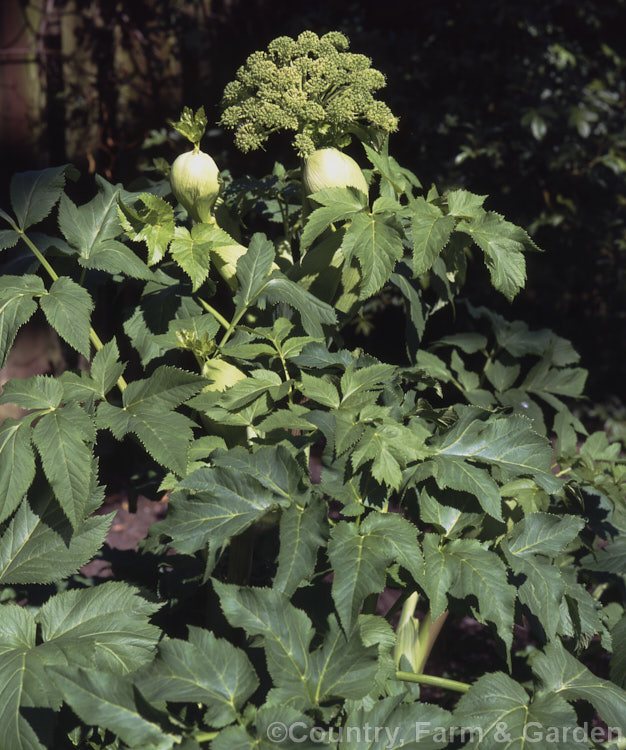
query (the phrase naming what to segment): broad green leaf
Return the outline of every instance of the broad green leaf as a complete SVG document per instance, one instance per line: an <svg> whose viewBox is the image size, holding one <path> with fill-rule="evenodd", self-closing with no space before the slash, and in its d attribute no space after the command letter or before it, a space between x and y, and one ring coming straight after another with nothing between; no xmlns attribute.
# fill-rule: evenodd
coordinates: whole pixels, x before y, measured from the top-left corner
<svg viewBox="0 0 626 750"><path fill-rule="evenodd" d="M567 652L558 640L546 645L543 652L536 654L532 662L532 669L542 682L542 692L557 695L568 701L583 700L591 703L608 726L616 728L622 733L626 732L626 714L624 710L626 703L626 691L609 681L595 676L573 656Z"/></svg>
<svg viewBox="0 0 626 750"><path fill-rule="evenodd" d="M321 369L333 367L344 369L349 366L352 361L352 356L350 352L346 350L341 350L337 352L332 352L323 344L315 342L305 346L301 354L293 360L300 367L316 369Z"/></svg>
<svg viewBox="0 0 626 750"><path fill-rule="evenodd" d="M40 305L49 323L69 345L89 359L90 316L93 308L93 302L88 292L68 277L60 277L54 281L48 293L40 297Z"/></svg>
<svg viewBox="0 0 626 750"><path fill-rule="evenodd" d="M318 549L324 544L328 533L327 508L324 502L315 496L305 507L299 507L295 503L282 510L280 522L280 548L278 556L278 566L273 586L290 597L304 580L308 579L314 572Z"/></svg>
<svg viewBox="0 0 626 750"><path fill-rule="evenodd" d="M85 724L100 726L113 732L131 747L148 747L152 750L170 750L177 742L177 738L167 734L155 723L142 715L133 683L119 675L87 669L55 666L49 669L50 675L65 701Z"/></svg>
<svg viewBox="0 0 626 750"><path fill-rule="evenodd" d="M338 457L357 444L362 437L366 427L360 420L358 410L352 410L344 408L339 409L327 415L329 419L334 420L333 441L334 452ZM374 428L368 427L370 430Z"/></svg>
<svg viewBox="0 0 626 750"><path fill-rule="evenodd" d="M19 420L8 418L0 426L0 523L10 516L19 504L30 486L35 476L35 461L30 439L32 419L28 418ZM4 543L0 540L0 549Z"/></svg>
<svg viewBox="0 0 626 750"><path fill-rule="evenodd" d="M373 533L369 534L351 522L341 521L332 529L328 546L328 555L334 572L332 588L333 599L342 624L346 632L351 630L364 599L371 594L378 594L384 588L386 577L386 570L393 560L393 555L382 534Z"/></svg>
<svg viewBox="0 0 626 750"><path fill-rule="evenodd" d="M94 382L100 397L104 398L113 387L124 371L124 364L119 361L119 351L115 339L112 339L99 351L95 355L92 362L90 374Z"/></svg>
<svg viewBox="0 0 626 750"><path fill-rule="evenodd" d="M552 515L545 513L535 513L528 516L518 523L507 538L507 547L510 553L518 558L529 558L534 555L540 555L550 557L557 557L576 537L585 524L584 519L571 515L559 516Z"/></svg>
<svg viewBox="0 0 626 750"><path fill-rule="evenodd" d="M342 728L342 738L338 746L339 750L398 750L402 748L415 748L415 750L439 750L447 747L453 734L451 713L437 706L421 702L418 709L415 704L402 703L402 695L395 695L375 701L372 707L360 706L351 709Z"/></svg>
<svg viewBox="0 0 626 750"><path fill-rule="evenodd" d="M316 706L332 697L363 698L369 691L377 669L376 646L367 648L363 644L357 628L346 637L332 615L322 646L310 653L313 631L308 616L290 604L285 594L274 589L247 589L212 581L220 598L222 609L228 621L235 627L242 627L250 635L262 636L269 671L275 686L271 694L275 703L290 703L297 708Z"/></svg>
<svg viewBox="0 0 626 750"><path fill-rule="evenodd" d="M582 394L587 376L587 371L581 368L557 368L551 367L551 361L549 357L543 357L528 373L520 387L527 391L545 397L547 393L573 397L577 397Z"/></svg>
<svg viewBox="0 0 626 750"><path fill-rule="evenodd" d="M83 268L106 271L109 275L122 274L134 278L148 281L153 279L153 274L143 261L127 246L116 240L108 240L103 246L99 246L93 250L88 258L78 257L78 262Z"/></svg>
<svg viewBox="0 0 626 750"><path fill-rule="evenodd" d="M122 408L104 402L99 405L97 413L97 424L99 429L110 429L115 438L120 440L128 433L135 434L145 449L158 463L179 475L184 475L188 464L189 445L193 438L193 428L196 423L181 413L171 410L155 401Z"/></svg>
<svg viewBox="0 0 626 750"><path fill-rule="evenodd" d="M95 427L89 416L78 404L70 403L41 417L33 429L32 438L41 458L44 472L60 505L75 530L83 520L85 506L90 493L90 478L92 471L92 451L90 446L95 440Z"/></svg>
<svg viewBox="0 0 626 750"><path fill-rule="evenodd" d="M159 645L157 658L140 677L138 687L144 697L151 702L163 701L200 703L207 707L204 719L211 727L222 727L235 721L242 707L258 686L258 678L246 654L226 640L217 638L209 631L191 626L189 630L189 641L173 639L164 641Z"/></svg>
<svg viewBox="0 0 626 750"><path fill-rule="evenodd" d="M221 583L213 579L213 585L219 597L223 613L230 624L234 627L241 627L250 635L258 635L263 637L263 646L266 653L268 669L275 686L292 688L295 694L301 695L306 689L310 672L309 649L314 634L309 617L302 611L293 606L286 595L274 589L246 588Z"/></svg>
<svg viewBox="0 0 626 750"><path fill-rule="evenodd" d="M388 154L388 143L386 140L380 152L375 150L362 140L362 144L367 154L368 158L382 178L382 187L387 182L391 187L394 194L410 193L411 186L420 188L421 184L415 175L407 169L400 167L395 159Z"/></svg>
<svg viewBox="0 0 626 750"><path fill-rule="evenodd" d="M39 492L33 498L23 502L0 537L0 584L25 584L30 583L47 584L74 574L80 567L90 561L102 546L112 521L112 515L92 516L82 520L73 530L58 506L51 498Z"/></svg>
<svg viewBox="0 0 626 750"><path fill-rule="evenodd" d="M260 431L267 433L277 430L303 430L306 432L317 429L315 425L307 419L310 410L304 406L296 404L290 405L286 408L274 408L268 416L259 422L257 426Z"/></svg>
<svg viewBox="0 0 626 750"><path fill-rule="evenodd" d="M602 606L589 592L584 586L576 582L576 572L573 568L561 566L561 573L565 583L565 595L560 608L561 621L557 633L576 640L582 647L586 646L590 638L600 633L605 637L607 633L603 622L599 616ZM603 647L609 641L604 639Z"/></svg>
<svg viewBox="0 0 626 750"><path fill-rule="evenodd" d="M485 512L498 520L502 520L501 501L499 488L486 469L482 469L457 456L445 456L440 454L434 457L434 461L436 468L435 478L439 487L469 492L475 496Z"/></svg>
<svg viewBox="0 0 626 750"><path fill-rule="evenodd" d="M359 295L360 300L366 299L377 293L389 279L397 262L402 258L403 250L401 238L395 228L378 215L370 216L364 213L360 213L355 215L346 232L341 248L348 263L354 256L358 259L362 273L362 280Z"/></svg>
<svg viewBox="0 0 626 750"><path fill-rule="evenodd" d="M323 189L312 194L310 196L315 202L327 207L340 207L347 212L357 212L362 209L367 205L367 199L364 193L354 187L333 187Z"/></svg>
<svg viewBox="0 0 626 750"><path fill-rule="evenodd" d="M315 377L303 372L300 377L300 383L297 388L308 398L332 409L338 409L340 404L340 397L336 387L330 382L320 377Z"/></svg>
<svg viewBox="0 0 626 750"><path fill-rule="evenodd" d="M473 615L481 622L489 621L494 624L498 635L510 650L513 634L513 620L516 589L507 582L507 568L496 553L483 547L479 541L472 539L456 539L442 546L437 546L436 535L427 535L424 541L425 567L424 586L431 602L431 615L436 618L443 610L446 592L457 598L465 600L469 597L475 597L478 603L478 609Z"/></svg>
<svg viewBox="0 0 626 750"><path fill-rule="evenodd" d="M457 334L453 334L443 337L436 342L437 346L445 345L457 347L467 354L473 354L486 348L488 343L487 337L481 334L475 333L461 333Z"/></svg>
<svg viewBox="0 0 626 750"><path fill-rule="evenodd" d="M278 401L288 394L290 386L289 381L283 382L278 374L270 370L258 369L252 371L249 377L242 378L225 391L220 401L220 406L231 411L237 411L243 408L262 395L267 393L273 401Z"/></svg>
<svg viewBox="0 0 626 750"><path fill-rule="evenodd" d="M502 549L514 572L525 576L526 580L521 584L518 593L521 603L526 605L541 623L550 641L555 637L560 619L560 607L565 588L565 583L558 568L549 560L562 552L566 546L576 538L584 523L583 519L572 516L558 517L543 513L532 513L517 524L502 544Z"/></svg>
<svg viewBox="0 0 626 750"><path fill-rule="evenodd" d="M332 698L361 699L369 692L378 667L376 646L365 647L357 627L346 637L334 616L329 617L329 628L325 635L322 645L310 654L310 673L308 677L308 693L313 696L312 705L318 705Z"/></svg>
<svg viewBox="0 0 626 750"><path fill-rule="evenodd" d="M120 200L118 210L118 217L122 227L130 239L137 242L145 242L148 249L148 266L155 265L163 258L170 242L174 238L175 225L173 208L164 199L149 193L143 193L136 197L139 203L143 203L144 207L135 208Z"/></svg>
<svg viewBox="0 0 626 750"><path fill-rule="evenodd" d="M528 420L520 416L492 417L485 421L476 418L480 412L469 408L450 430L437 439L434 447L439 454L483 462L500 468L508 478L519 476L531 476L545 491L557 491L562 484L551 472L551 449L548 440L533 431Z"/></svg>
<svg viewBox="0 0 626 750"><path fill-rule="evenodd" d="M609 573L621 577L626 583L626 538L623 536L618 536L609 544L582 558L581 564L584 569L589 570Z"/></svg>
<svg viewBox="0 0 626 750"><path fill-rule="evenodd" d="M448 208L450 214L458 218L475 218L483 213L483 204L487 196L485 195L477 195L462 189L451 191L447 196Z"/></svg>
<svg viewBox="0 0 626 750"><path fill-rule="evenodd" d="M412 216L412 231L414 247L413 260L413 272L415 277L429 270L449 240L455 224L454 216L445 216L441 210L436 205L427 202L420 195L411 206Z"/></svg>
<svg viewBox="0 0 626 750"><path fill-rule="evenodd" d="M0 368L5 366L6 360L19 328L29 320L37 309L37 303L33 300L33 296L39 296L46 293L42 280L37 276L28 274L23 276L0 276Z"/></svg>
<svg viewBox="0 0 626 750"><path fill-rule="evenodd" d="M619 622L614 627L611 632L612 637L613 653L611 657L610 672L611 680L621 687L626 689L626 616L623 616Z"/></svg>
<svg viewBox="0 0 626 750"><path fill-rule="evenodd" d="M107 582L93 588L68 590L51 598L38 610L37 619L40 624L43 643L38 647L38 651L47 664L90 667L112 673L125 674L133 672L151 661L160 635L159 629L149 623L149 618L161 607L142 598L136 589L122 582Z"/></svg>
<svg viewBox="0 0 626 750"><path fill-rule="evenodd" d="M354 188L330 188L315 193L309 197L316 202L322 204L321 208L315 209L307 218L301 241L301 246L303 251L310 247L316 238L333 223L347 219L363 210L366 202L365 196Z"/></svg>
<svg viewBox="0 0 626 750"><path fill-rule="evenodd" d="M357 367L353 360L352 366L348 367L341 378L342 407L347 408L354 408L351 399L356 395L366 391L378 391L391 381L398 369L393 365L378 363L363 367Z"/></svg>
<svg viewBox="0 0 626 750"><path fill-rule="evenodd" d="M49 690L41 661L34 652L36 641L36 624L32 614L22 607L4 604L0 610L0 747L23 750L44 750L44 746L40 742L38 736L41 732L42 726L37 727L37 733L21 709L39 706L59 708L48 697Z"/></svg>
<svg viewBox="0 0 626 750"><path fill-rule="evenodd" d="M280 445L275 447L269 446L263 446L252 454L241 448L232 449L225 453L216 454L212 461L215 466L229 469L235 472L247 474L276 495L283 506L294 504L302 506L308 501L308 490L301 487L303 476L302 469L287 449Z"/></svg>
<svg viewBox="0 0 626 750"><path fill-rule="evenodd" d="M500 671L480 677L465 695L461 697L453 716L455 723L466 728L465 739L470 740L463 747L469 750L501 750L504 746L510 750L525 750L536 747L540 750L552 750L563 747L588 747L588 743L573 731L577 725L575 712L564 700L554 695L540 696L532 700L522 686Z"/></svg>
<svg viewBox="0 0 626 750"><path fill-rule="evenodd" d="M20 238L20 234L14 230L8 230L4 229L0 231L0 251L6 249L10 248L15 246Z"/></svg>
<svg viewBox="0 0 626 750"><path fill-rule="evenodd" d="M189 553L205 548L209 543L213 557L219 552L223 545L280 504L280 498L250 476L228 468L203 467L194 472L176 487L166 519L154 525L152 533L164 533L171 536L173 546L180 552Z"/></svg>
<svg viewBox="0 0 626 750"><path fill-rule="evenodd" d="M358 528L354 522L341 521L333 527L328 545L328 554L334 571L332 594L340 620L346 632L351 630L362 602L368 595L378 593L384 589L386 570L392 561L397 561L421 577L422 560L416 538L416 528L398 515L371 512Z"/></svg>
<svg viewBox="0 0 626 750"><path fill-rule="evenodd" d="M496 359L489 362L485 369L485 374L495 389L502 392L506 391L514 385L519 375L521 368L518 364L508 366Z"/></svg>
<svg viewBox="0 0 626 750"><path fill-rule="evenodd" d="M427 533L423 539L424 569L424 587L430 602L430 613L433 620L440 616L447 607L447 593L456 574L454 565L450 563L440 544L440 539L437 534Z"/></svg>
<svg viewBox="0 0 626 750"><path fill-rule="evenodd" d="M192 318L201 314L202 310L188 295L184 287L158 269L155 273L156 280L147 284L144 289L141 301L129 318L124 322L124 330L131 340L132 344L138 352L144 367L155 358L163 355L173 344L173 321ZM180 341L176 341L176 347L180 346Z"/></svg>
<svg viewBox="0 0 626 750"><path fill-rule="evenodd" d="M14 378L10 380L4 385L2 394L0 398L0 403L11 403L24 409L33 410L53 410L60 406L63 396L63 387L59 381L52 376L36 375L29 378L22 379Z"/></svg>
<svg viewBox="0 0 626 750"><path fill-rule="evenodd" d="M475 507L467 494L460 499L455 497L455 504L448 502L444 492L443 499L437 494L437 499L430 494L424 488L419 494L419 507L420 517L424 523L431 524L440 527L447 538L454 538L460 535L466 527L479 528L485 515L475 512Z"/></svg>
<svg viewBox="0 0 626 750"><path fill-rule="evenodd" d="M82 258L88 259L99 251L107 248L109 242L113 240L121 233L121 227L117 215L117 205L120 187L112 185L97 174L95 178L98 188L98 193L87 203L77 207L66 195L62 195L59 205L59 227L68 243L77 250Z"/></svg>
<svg viewBox="0 0 626 750"><path fill-rule="evenodd" d="M254 717L254 726L243 727L238 725L225 728L211 741L211 750L275 750L275 747L308 750L316 750L321 747L326 747L310 740L309 735L314 723L310 717L285 704L273 704L269 701L257 711ZM294 739L289 738L290 733Z"/></svg>
<svg viewBox="0 0 626 750"><path fill-rule="evenodd" d="M421 296L413 281L408 277L413 275L405 263L399 263L396 271L390 277L390 281L397 286L405 298L407 310L406 323L406 348L409 361L414 363L420 340L423 336L426 324Z"/></svg>
<svg viewBox="0 0 626 750"><path fill-rule="evenodd" d="M195 224L190 232L186 227L175 227L174 236L170 244L170 252L172 257L184 272L188 275L192 282L192 288L194 292L201 286L208 276L210 267L211 234L212 228L205 224Z"/></svg>
<svg viewBox="0 0 626 750"><path fill-rule="evenodd" d="M16 174L12 177L10 185L10 193L11 203L20 229L24 230L46 218L62 194L65 184L65 173L69 165L65 165L37 171L29 171Z"/></svg>
<svg viewBox="0 0 626 750"><path fill-rule="evenodd" d="M263 234L255 233L251 239L247 253L241 256L237 262L237 271L238 289L233 301L240 308L246 308L257 298L265 286L267 279L270 274L274 260L275 252L273 245Z"/></svg>
<svg viewBox="0 0 626 750"><path fill-rule="evenodd" d="M159 463L180 475L186 472L189 444L193 438L192 427L196 424L184 415L173 410L198 392L206 381L199 376L173 367L164 366L157 368L151 377L130 383L123 393L123 409L104 402L99 406L97 416L98 428L110 429L116 438L120 439L130 432L135 433L146 449Z"/></svg>
<svg viewBox="0 0 626 750"><path fill-rule="evenodd" d="M355 471L365 462L371 461L371 473L378 482L387 484L390 488L398 489L402 480L402 470L412 461L424 456L425 452L415 439L415 435L404 425L388 420L376 426L367 426L359 442L353 450L351 458L353 467Z"/></svg>
<svg viewBox="0 0 626 750"><path fill-rule="evenodd" d="M537 249L524 230L503 219L500 215L494 212L486 212L458 224L457 230L467 233L485 253L485 262L490 272L492 283L496 289L504 294L510 302L523 286L526 278L526 268L523 254L524 250Z"/></svg>
<svg viewBox="0 0 626 750"><path fill-rule="evenodd" d="M302 325L307 333L314 338L323 338L322 324L333 325L337 323L336 313L332 307L294 282L288 279L278 272L274 272L263 288L262 293L266 300L273 304L285 303L299 312L302 320Z"/></svg>
<svg viewBox="0 0 626 750"><path fill-rule="evenodd" d="M452 379L452 374L443 360L434 354L421 348L417 353L416 360L416 365L431 377L442 382L448 382Z"/></svg>

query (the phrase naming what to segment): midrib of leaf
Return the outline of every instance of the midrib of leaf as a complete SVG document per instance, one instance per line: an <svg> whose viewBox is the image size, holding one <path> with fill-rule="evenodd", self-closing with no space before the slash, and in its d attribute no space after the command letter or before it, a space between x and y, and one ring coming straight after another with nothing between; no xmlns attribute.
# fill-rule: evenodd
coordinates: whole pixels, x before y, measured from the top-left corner
<svg viewBox="0 0 626 750"><path fill-rule="evenodd" d="M303 684L307 684L305 679L309 664L307 656L305 671L302 672L295 661L292 657L288 648L288 644L283 643L282 639L279 638L277 634L270 630L275 642L279 643L288 659L293 666L300 677ZM237 603L241 608L249 612L249 613L256 622L260 624L260 628L261 632L268 633L268 628L266 623L240 601ZM300 631L298 631L298 636L300 644L303 646L303 653L307 654L308 645L300 638Z"/></svg>
<svg viewBox="0 0 626 750"><path fill-rule="evenodd" d="M603 688L602 682L597 684L591 683L586 683L585 685L579 686L572 684L574 681L585 675L588 670L584 667L580 672L573 677L568 683L563 683L561 687L552 690L553 693L558 693L564 690L569 689L579 690L582 688Z"/></svg>
<svg viewBox="0 0 626 750"><path fill-rule="evenodd" d="M244 307L246 308L256 299L267 284L267 279L260 291L252 297L249 296L255 279L256 270L259 266L262 259L260 252L254 259L250 275L249 282L245 290L244 298L242 302Z"/></svg>
<svg viewBox="0 0 626 750"><path fill-rule="evenodd" d="M106 206L106 210L103 211L100 221L96 223L96 229L91 241L91 247L88 249L89 251L93 249L102 231L103 227L112 205L117 202L118 191L115 191L108 202ZM88 257L87 255L82 257Z"/></svg>
<svg viewBox="0 0 626 750"><path fill-rule="evenodd" d="M531 550L535 547L540 545L545 542L560 535L556 531L549 535L542 536L541 538L527 545L516 550L515 551L511 550L511 553L516 556L521 556L525 551ZM528 558L524 558L525 560Z"/></svg>
<svg viewBox="0 0 626 750"><path fill-rule="evenodd" d="M480 461L498 463L508 466L521 467L528 470L530 473L543 472L535 467L525 464L520 461L510 462L504 461L503 457L516 450L520 446L514 446L505 451L501 456L492 457L488 456L482 456L480 453L502 439L497 436L488 441L482 440L478 434L475 439L482 441L480 446L472 452L469 448L467 453L458 453L450 451L451 448L462 440L466 433L474 423L472 421L454 441L442 449L437 450L436 453L444 456L448 454L456 456L465 457Z"/></svg>
<svg viewBox="0 0 626 750"><path fill-rule="evenodd" d="M96 645L116 660L120 664L122 674L128 674L130 671L126 665L120 657L104 643L96 640ZM124 631L116 631L121 636L125 635ZM132 633L128 635L132 637Z"/></svg>
<svg viewBox="0 0 626 750"><path fill-rule="evenodd" d="M34 293L28 292L23 292L19 293L14 293L14 295L8 299L6 301L0 308L0 314L4 313L7 307L17 299L21 297L32 297Z"/></svg>
<svg viewBox="0 0 626 750"><path fill-rule="evenodd" d="M498 715L492 724L488 728L486 734L488 734L494 727L497 729L498 724L503 722L506 717L518 711L520 707L524 710L525 714L523 722L523 726L526 727L529 713L528 705L518 703L515 707ZM527 741L526 732L523 732L522 737L516 737L511 739L511 742L504 746L504 750L508 748L517 741L521 740L522 742L521 748L526 747Z"/></svg>
<svg viewBox="0 0 626 750"><path fill-rule="evenodd" d="M213 679L217 678L223 687L224 693L217 693L222 701L231 706L235 714L237 711L234 701L234 697L235 693L228 687L223 678L223 672L218 670L214 666L214 670L211 676ZM194 687L199 687L211 693L217 692L210 685L208 688L198 681L176 673L175 679L180 682L183 682ZM207 657L213 666L210 656L207 653ZM237 688L238 682L236 682L235 689Z"/></svg>
<svg viewBox="0 0 626 750"><path fill-rule="evenodd" d="M152 426L149 420L147 420L141 416L129 412L131 415L132 419L136 419L153 437L157 444L161 445L167 455L168 442L162 436L161 438L162 429L158 429ZM139 436L138 436L143 443L145 441ZM136 430L130 430L134 432Z"/></svg>
<svg viewBox="0 0 626 750"><path fill-rule="evenodd" d="M119 614L127 614L129 610L121 608L97 613L92 616L82 619L77 623L58 635L59 631L67 620L74 614L76 609L81 616L81 609L83 605L79 602L71 608L59 623L54 631L50 631L49 635L44 643L49 643L58 637L65 637L74 630L81 627L90 622L98 620L104 616L112 618ZM106 630L104 631L90 631L87 637L91 638L95 638L100 635L105 636L109 636L112 631ZM134 636L134 633L126 633L122 630L116 629L115 634Z"/></svg>
<svg viewBox="0 0 626 750"><path fill-rule="evenodd" d="M35 194L37 187L39 183L43 177L43 173L40 173L32 185L32 188L28 196L23 214L25 221L28 217L30 212L30 208L33 196Z"/></svg>
<svg viewBox="0 0 626 750"><path fill-rule="evenodd" d="M336 634L332 648L330 651L330 655L325 659L324 666L319 676L319 677L315 694L315 705L319 705L320 695L320 691L324 676L326 674L330 660L330 656L334 653L336 645L341 636L341 632L339 629Z"/></svg>
<svg viewBox="0 0 626 750"><path fill-rule="evenodd" d="M76 682L72 682L75 688L103 703L118 709L125 714L128 714L132 716L140 716L140 718L148 724L156 729L160 733L162 732L161 728L156 724L140 715L138 712L134 712L130 710L122 703L118 704L109 699L104 698L96 693L89 690L82 685Z"/></svg>
<svg viewBox="0 0 626 750"><path fill-rule="evenodd" d="M51 412L55 415L54 423L55 427L55 431L58 437L60 451L63 457L62 466L64 469L65 476L69 478L71 476L69 460L65 448L65 444L62 438L62 434L59 428L59 423L56 417L56 408ZM74 493L71 493L74 507L75 505L75 498Z"/></svg>
<svg viewBox="0 0 626 750"><path fill-rule="evenodd" d="M18 678L18 686L8 697L6 704L11 705L12 700L14 700L14 696L18 696L17 701L15 704L17 707L17 711L14 715L15 723L14 721L15 733L19 738L20 733L18 729L19 721L19 710L21 703L25 677L27 652L25 650L19 657L21 660L21 667L18 662L18 668L4 681L9 685L14 675L22 674L21 678ZM30 651L31 646L27 646Z"/></svg>
<svg viewBox="0 0 626 750"><path fill-rule="evenodd" d="M426 240L423 244L423 248L424 247L428 246L429 241L432 234L434 230L434 227L439 219L444 217L438 216L432 218L432 220L430 224L430 228L428 229L427 234Z"/></svg>
<svg viewBox="0 0 626 750"><path fill-rule="evenodd" d="M287 575L285 577L288 582L291 578L291 574L295 566L296 559L297 555L298 546L301 539L301 530L303 523L303 512L300 512L298 516L297 529L295 543L292 548L294 553L290 557L290 562Z"/></svg>
<svg viewBox="0 0 626 750"><path fill-rule="evenodd" d="M12 564L16 556L20 553L23 548L29 541L32 535L28 535L24 540L22 544L16 549L13 555L9 559L7 564L1 572L0 570L0 579L5 575L7 570Z"/></svg>

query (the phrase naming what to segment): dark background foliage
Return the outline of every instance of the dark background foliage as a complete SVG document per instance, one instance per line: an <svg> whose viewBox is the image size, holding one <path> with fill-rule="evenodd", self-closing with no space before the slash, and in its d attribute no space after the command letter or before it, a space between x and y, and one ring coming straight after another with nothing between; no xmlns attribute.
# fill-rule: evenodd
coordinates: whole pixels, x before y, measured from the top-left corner
<svg viewBox="0 0 626 750"><path fill-rule="evenodd" d="M546 253L528 256L528 287L511 306L487 290L486 273L477 262L470 273L468 296L537 327L550 327L574 341L591 373L590 394L598 402L620 393L626 374L626 230L626 57L622 54L626 2L531 0L521 4L482 0L469 4L460 0L403 0L297 3L285 0L140 0L130 3L107 0L3 0L0 15L1 193L5 200L9 175L14 171L72 161L84 172L98 171L114 181L128 182L157 154L172 160L184 144L168 139L167 119L177 117L182 106L205 106L210 122L218 120L221 92L247 55L281 34L295 35L307 28L319 33L338 28L350 37L353 50L367 54L389 79L384 98L400 119L400 131L392 137L391 149L397 159L417 173L425 186L462 186L490 196L487 207L528 228ZM296 162L285 141L278 138L265 152L243 158L233 149L231 136L213 127L203 145L223 168L262 175L276 159ZM376 317L374 335L402 349L402 329L391 310Z"/></svg>

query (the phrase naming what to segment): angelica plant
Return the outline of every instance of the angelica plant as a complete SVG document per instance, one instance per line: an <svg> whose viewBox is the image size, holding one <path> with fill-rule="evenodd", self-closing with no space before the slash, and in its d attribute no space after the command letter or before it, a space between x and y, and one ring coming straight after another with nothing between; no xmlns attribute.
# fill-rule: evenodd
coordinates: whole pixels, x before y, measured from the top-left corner
<svg viewBox="0 0 626 750"><path fill-rule="evenodd" d="M251 58L230 90L238 138L249 146L288 122L304 152L302 183L311 211L300 210L298 172L276 164L270 176L226 178L221 188L213 160L198 153L207 118L188 109L174 126L195 148L175 161L167 178L138 193L96 178L97 194L76 205L68 165L14 175L0 219L0 249L10 262L0 276L0 368L4 365L20 328L38 313L89 368L4 382L0 400L23 411L0 424L0 750L175 750L267 750L277 746L346 750L355 727L386 727L397 746L458 750L471 730L470 748L535 747L548 750L586 732L585 712L596 711L609 730L597 726L576 747L624 748L594 740L626 735L626 609L623 602L626 525L626 470L622 447L600 432L589 435L567 402L582 397L586 375L571 344L546 328L534 330L461 298L468 265L482 258L493 289L512 301L526 282L525 255L539 249L527 233L488 208L487 197L464 189L423 191L417 177L391 157L387 142L375 149L361 125L387 132L396 121L370 97L382 79L362 56L348 54L344 36L304 33L296 41L282 38ZM135 566L111 554L104 543L114 515L101 512L106 474L132 462L134 487L152 498L168 492L167 515L151 527ZM393 294L405 321L404 363L350 347L345 328L371 304ZM440 632L450 644L470 616L485 633L468 641L467 652L492 643L487 659L458 660L440 647ZM352 133L363 140L368 175L338 150ZM111 562L114 581L87 580L87 561ZM431 319L447 309L455 331L441 338ZM599 654L607 676L592 673ZM443 694L427 701L424 685ZM96 329L106 319L108 341Z"/></svg>
<svg viewBox="0 0 626 750"><path fill-rule="evenodd" d="M224 108L220 124L235 132L235 144L244 152L262 148L271 134L283 130L294 132L292 144L299 156L306 157L322 147L342 147L350 143L351 135L366 128L389 133L397 130L397 119L386 104L375 99L374 93L385 86L385 76L371 66L371 60L364 55L348 52L349 40L339 32L330 32L320 37L312 31L305 31L295 39L285 36L277 38L268 45L267 50L254 52L237 72L236 79L226 86L222 104Z"/></svg>

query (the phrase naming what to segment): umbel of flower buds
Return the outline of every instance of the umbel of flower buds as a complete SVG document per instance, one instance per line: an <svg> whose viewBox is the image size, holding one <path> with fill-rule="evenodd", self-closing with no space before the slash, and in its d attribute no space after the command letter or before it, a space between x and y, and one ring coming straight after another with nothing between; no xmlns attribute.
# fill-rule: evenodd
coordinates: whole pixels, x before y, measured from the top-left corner
<svg viewBox="0 0 626 750"><path fill-rule="evenodd" d="M172 166L170 176L170 182L173 194L184 207L195 221L208 222L212 220L212 213L219 191L219 171L215 162L212 157L196 148L177 157Z"/></svg>

